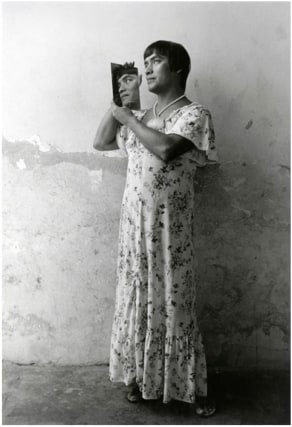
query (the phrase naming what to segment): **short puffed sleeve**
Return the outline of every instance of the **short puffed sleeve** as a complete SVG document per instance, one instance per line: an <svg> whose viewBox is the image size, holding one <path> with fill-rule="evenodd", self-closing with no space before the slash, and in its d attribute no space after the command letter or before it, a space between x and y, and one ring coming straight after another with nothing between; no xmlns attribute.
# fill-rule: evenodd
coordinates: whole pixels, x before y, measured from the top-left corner
<svg viewBox="0 0 292 427"><path fill-rule="evenodd" d="M174 134L179 135L191 141L199 151L203 151L206 158L206 163L218 163L218 158L215 146L215 135L212 117L210 111L200 105L195 104L184 107L177 113L179 114L174 116L164 132L167 134Z"/></svg>

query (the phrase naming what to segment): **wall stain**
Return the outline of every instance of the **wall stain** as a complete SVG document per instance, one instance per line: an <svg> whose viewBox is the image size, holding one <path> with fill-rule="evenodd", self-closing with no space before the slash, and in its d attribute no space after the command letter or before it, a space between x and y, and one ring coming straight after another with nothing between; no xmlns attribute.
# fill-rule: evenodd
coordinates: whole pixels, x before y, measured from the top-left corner
<svg viewBox="0 0 292 427"><path fill-rule="evenodd" d="M64 153L57 150L53 150L46 152L40 151L39 147L26 142L14 142L12 143L3 138L2 143L2 151L4 156L8 158L13 165L19 169L18 165L20 160L22 160L21 165L25 164L25 168L22 168L26 171L32 170L38 167L44 167L53 166L62 163L70 163L83 166L91 171L97 171L102 168L104 172L110 171L120 175L125 175L127 165L127 161L125 158L111 157L107 157L98 152L89 153L85 152Z"/></svg>
<svg viewBox="0 0 292 427"><path fill-rule="evenodd" d="M3 333L11 335L16 330L19 334L24 336L29 335L39 334L52 336L53 333L56 332L56 328L50 325L50 323L34 314L28 314L25 316L15 312L9 312L6 316L3 321Z"/></svg>
<svg viewBox="0 0 292 427"><path fill-rule="evenodd" d="M248 131L249 127L250 129L253 124L253 120L249 120L245 127L246 131L247 129Z"/></svg>
<svg viewBox="0 0 292 427"><path fill-rule="evenodd" d="M275 31L277 35L279 40L283 41L287 39L289 36L285 28L280 25L276 27Z"/></svg>
<svg viewBox="0 0 292 427"><path fill-rule="evenodd" d="M288 170L290 173L290 166L283 164L281 164L277 165L283 169Z"/></svg>

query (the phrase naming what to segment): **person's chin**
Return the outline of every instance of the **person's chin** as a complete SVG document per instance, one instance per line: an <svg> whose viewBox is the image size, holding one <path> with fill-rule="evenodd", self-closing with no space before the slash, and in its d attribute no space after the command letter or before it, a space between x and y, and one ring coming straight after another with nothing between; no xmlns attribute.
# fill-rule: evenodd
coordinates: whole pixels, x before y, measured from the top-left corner
<svg viewBox="0 0 292 427"><path fill-rule="evenodd" d="M152 90L154 87L155 89L155 87L157 83L155 78L151 78L147 79L147 85L149 90Z"/></svg>
<svg viewBox="0 0 292 427"><path fill-rule="evenodd" d="M122 105L127 107L129 103L130 104L131 103L131 99L127 96L123 97L121 97Z"/></svg>
<svg viewBox="0 0 292 427"><path fill-rule="evenodd" d="M157 86L151 82L149 83L148 84L148 88L149 92L156 93L157 91Z"/></svg>

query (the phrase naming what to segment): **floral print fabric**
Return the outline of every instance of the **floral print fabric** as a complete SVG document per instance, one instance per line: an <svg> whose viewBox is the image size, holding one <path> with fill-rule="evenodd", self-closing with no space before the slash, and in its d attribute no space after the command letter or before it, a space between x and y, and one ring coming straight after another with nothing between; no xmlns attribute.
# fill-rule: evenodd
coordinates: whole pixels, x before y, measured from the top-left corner
<svg viewBox="0 0 292 427"><path fill-rule="evenodd" d="M164 122L161 132L178 134L194 142L194 149L180 156L166 164L144 147L131 130L123 131L124 143L128 156L128 166L126 183L121 212L119 240L118 267L118 282L116 292L116 302L112 333L110 356L110 380L121 381L128 385L136 381L140 388L144 399L156 399L162 397L165 404L173 399L193 403L196 395L205 396L207 392L207 378L205 354L201 336L197 323L196 313L194 209L194 192L193 183L197 165L202 166L214 157L214 132L210 113L200 105L190 104L172 113ZM140 120L144 113L135 113Z"/></svg>

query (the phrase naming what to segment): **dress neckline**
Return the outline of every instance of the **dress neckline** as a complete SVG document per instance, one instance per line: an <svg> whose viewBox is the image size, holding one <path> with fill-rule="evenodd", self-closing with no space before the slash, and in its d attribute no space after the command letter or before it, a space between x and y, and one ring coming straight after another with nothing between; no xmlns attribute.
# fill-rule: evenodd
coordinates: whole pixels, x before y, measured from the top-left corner
<svg viewBox="0 0 292 427"><path fill-rule="evenodd" d="M180 110L182 110L188 107L195 106L195 105L199 106L202 104L200 104L196 101L194 101L189 104L185 105L174 110L164 119L164 121L169 120L170 117L175 113ZM145 117L145 116L148 111L152 109L150 108L151 109L144 110L142 113L140 121L141 120Z"/></svg>

